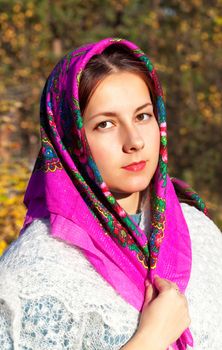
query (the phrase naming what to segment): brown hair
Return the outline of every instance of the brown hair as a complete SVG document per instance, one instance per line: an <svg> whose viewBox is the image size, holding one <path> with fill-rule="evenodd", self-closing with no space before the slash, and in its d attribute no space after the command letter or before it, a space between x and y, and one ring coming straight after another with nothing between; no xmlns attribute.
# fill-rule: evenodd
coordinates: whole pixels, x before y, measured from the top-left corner
<svg viewBox="0 0 222 350"><path fill-rule="evenodd" d="M153 83L149 75L148 70L144 62L143 62L133 54L133 52L126 46L118 44L112 44L104 50L101 54L95 55L90 59L82 73L80 81L79 90L79 100L81 113L83 114L86 107L90 99L98 84L108 75L117 72L121 71L125 71L137 74L143 79L147 86L149 90L152 102L154 106L154 112L156 109L156 97L154 88Z"/></svg>

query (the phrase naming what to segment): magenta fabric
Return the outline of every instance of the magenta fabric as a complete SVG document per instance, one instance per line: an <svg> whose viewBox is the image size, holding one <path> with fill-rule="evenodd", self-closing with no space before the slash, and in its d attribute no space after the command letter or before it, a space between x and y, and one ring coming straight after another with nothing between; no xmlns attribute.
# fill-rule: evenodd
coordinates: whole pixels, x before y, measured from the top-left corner
<svg viewBox="0 0 222 350"><path fill-rule="evenodd" d="M155 71L147 56L134 44L123 39L106 38L97 43L89 44L75 50L63 58L54 69L48 79L42 97L41 106L41 132L42 146L25 195L25 203L28 209L23 229L37 218L50 217L50 234L54 237L62 240L75 247L79 247L96 270L127 302L140 311L143 304L145 288L144 282L147 277L152 283L155 274L177 283L182 293L184 293L190 277L192 257L189 233L175 190L167 171L166 119L161 87ZM160 160L155 174L151 184L152 195L151 202L151 233L149 241L146 233L133 223L129 216L118 204L112 196L101 177L97 168L90 156L90 152L84 134L84 130L78 103L78 88L82 70L93 55L101 53L105 48L115 43L129 47L136 56L147 64L147 72L152 78L157 96L157 116L159 124L161 137ZM188 328L174 345L174 349L184 350L188 345L193 346L193 340ZM109 234L109 225L114 224L117 229L117 233ZM104 220L109 212L110 204L117 215L110 214L110 219ZM121 231L128 240L121 244ZM80 173L84 167L88 176ZM72 154L71 141L76 154ZM90 185L92 181L95 185L96 190ZM134 245L135 250L128 249Z"/></svg>

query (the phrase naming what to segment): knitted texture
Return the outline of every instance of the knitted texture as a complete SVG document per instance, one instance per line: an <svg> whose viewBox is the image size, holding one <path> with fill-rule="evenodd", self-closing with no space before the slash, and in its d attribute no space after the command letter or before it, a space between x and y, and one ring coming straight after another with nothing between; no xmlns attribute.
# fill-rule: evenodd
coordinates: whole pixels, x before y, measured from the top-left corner
<svg viewBox="0 0 222 350"><path fill-rule="evenodd" d="M1 259L0 286L0 349L21 350L68 350L115 350L120 349L133 335L138 327L139 317L138 311L125 301L94 269L79 249L70 246L63 242L51 237L48 233L48 221L36 220L30 225L19 239L13 243ZM221 332L222 316L222 300L221 296L222 282L222 237L218 229L213 222L195 208L182 203L183 212L191 234L193 257L193 263L190 281L186 292L192 321L191 328L194 338L194 350L221 350L222 346ZM141 224L145 223L142 217Z"/></svg>

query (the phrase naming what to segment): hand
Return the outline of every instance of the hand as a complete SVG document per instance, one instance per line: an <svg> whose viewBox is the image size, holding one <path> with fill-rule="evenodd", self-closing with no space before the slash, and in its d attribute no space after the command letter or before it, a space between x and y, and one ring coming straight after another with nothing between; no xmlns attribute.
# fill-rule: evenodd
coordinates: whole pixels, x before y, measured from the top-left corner
<svg viewBox="0 0 222 350"><path fill-rule="evenodd" d="M189 316L188 305L186 298L183 294L180 293L176 284L168 280L155 276L154 281L154 286L147 283L145 297L139 325L136 335L142 340L143 344L147 344L147 348L164 350L171 344L175 342L189 325L191 321ZM149 347L151 343L153 347Z"/></svg>

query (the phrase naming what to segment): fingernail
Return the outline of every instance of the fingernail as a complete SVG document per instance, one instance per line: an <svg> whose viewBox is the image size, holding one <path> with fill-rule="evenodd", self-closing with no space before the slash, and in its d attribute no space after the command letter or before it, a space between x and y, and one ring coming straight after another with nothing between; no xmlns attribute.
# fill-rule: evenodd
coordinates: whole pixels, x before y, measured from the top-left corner
<svg viewBox="0 0 222 350"><path fill-rule="evenodd" d="M145 280L145 285L147 288L150 284L149 280Z"/></svg>
<svg viewBox="0 0 222 350"><path fill-rule="evenodd" d="M154 280L155 278L159 278L161 277L157 274L154 275Z"/></svg>

